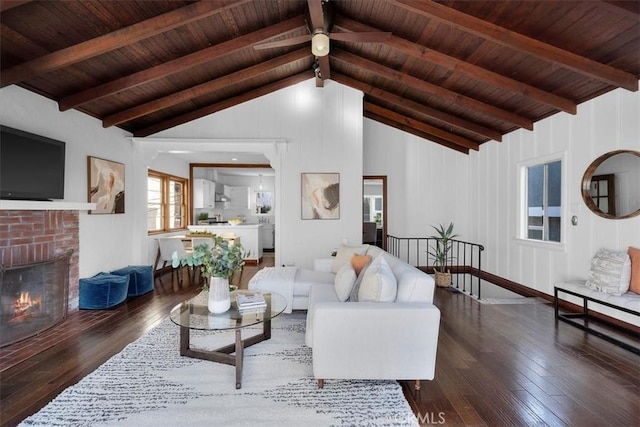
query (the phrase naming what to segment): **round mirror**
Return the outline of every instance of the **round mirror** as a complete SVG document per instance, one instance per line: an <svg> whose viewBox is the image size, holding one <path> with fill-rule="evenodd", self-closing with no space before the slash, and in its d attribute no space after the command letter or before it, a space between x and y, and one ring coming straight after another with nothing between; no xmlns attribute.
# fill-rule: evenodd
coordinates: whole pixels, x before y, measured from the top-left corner
<svg viewBox="0 0 640 427"><path fill-rule="evenodd" d="M640 215L640 152L631 150L617 150L605 154L599 157L586 169L582 181L582 198L591 211L604 218L617 219L631 218Z"/></svg>

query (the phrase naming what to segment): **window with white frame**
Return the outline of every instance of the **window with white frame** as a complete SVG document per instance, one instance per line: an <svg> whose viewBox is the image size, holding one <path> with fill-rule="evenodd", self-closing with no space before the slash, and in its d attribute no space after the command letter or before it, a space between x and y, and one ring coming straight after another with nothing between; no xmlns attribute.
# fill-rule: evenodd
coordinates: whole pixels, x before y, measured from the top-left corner
<svg viewBox="0 0 640 427"><path fill-rule="evenodd" d="M170 231L178 229L182 229L186 227L186 212L187 210L186 201L187 179L176 177L158 172L153 171L149 171L147 183L147 219L149 233Z"/></svg>
<svg viewBox="0 0 640 427"><path fill-rule="evenodd" d="M522 186L524 190L524 196L522 214L522 234L520 238L550 242L562 242L562 158L555 158L522 165L521 175L523 179Z"/></svg>

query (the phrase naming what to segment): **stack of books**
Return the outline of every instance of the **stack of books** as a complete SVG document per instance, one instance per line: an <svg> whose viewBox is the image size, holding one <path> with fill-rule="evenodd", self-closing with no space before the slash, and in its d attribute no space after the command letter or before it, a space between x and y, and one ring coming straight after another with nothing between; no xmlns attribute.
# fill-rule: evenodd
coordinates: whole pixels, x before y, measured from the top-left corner
<svg viewBox="0 0 640 427"><path fill-rule="evenodd" d="M264 312L267 306L267 304L262 294L257 292L258 293L239 293L237 296L237 300L238 310L242 313L257 313Z"/></svg>

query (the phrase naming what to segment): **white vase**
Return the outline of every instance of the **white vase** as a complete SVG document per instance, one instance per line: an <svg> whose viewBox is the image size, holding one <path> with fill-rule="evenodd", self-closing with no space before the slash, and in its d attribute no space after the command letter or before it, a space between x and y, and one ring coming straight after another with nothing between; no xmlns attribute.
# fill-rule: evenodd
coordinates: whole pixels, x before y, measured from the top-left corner
<svg viewBox="0 0 640 427"><path fill-rule="evenodd" d="M219 277L211 277L209 287L209 291L208 308L211 313L222 313L228 311L231 304L228 279Z"/></svg>

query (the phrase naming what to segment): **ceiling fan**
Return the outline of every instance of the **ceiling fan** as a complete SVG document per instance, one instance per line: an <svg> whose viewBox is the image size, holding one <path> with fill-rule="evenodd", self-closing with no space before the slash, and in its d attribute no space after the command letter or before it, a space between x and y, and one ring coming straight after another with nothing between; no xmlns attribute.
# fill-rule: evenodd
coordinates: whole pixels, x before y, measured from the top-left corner
<svg viewBox="0 0 640 427"><path fill-rule="evenodd" d="M387 40L391 36L391 32L363 32L341 33L332 33L334 8L330 0L307 0L310 20L310 34L277 41L258 44L253 47L257 50L284 47L293 46L311 41L311 50L316 59L314 62L314 71L316 75L316 86L323 86L322 81L326 79L330 78L329 61L328 56L330 49L330 40L336 40L348 42L382 42Z"/></svg>

